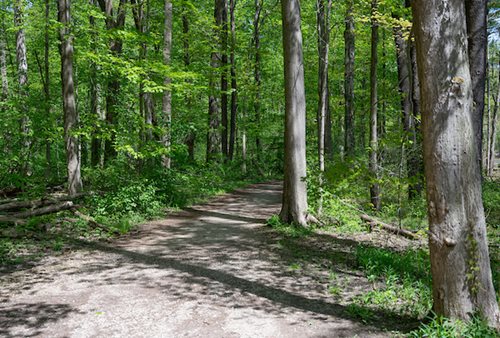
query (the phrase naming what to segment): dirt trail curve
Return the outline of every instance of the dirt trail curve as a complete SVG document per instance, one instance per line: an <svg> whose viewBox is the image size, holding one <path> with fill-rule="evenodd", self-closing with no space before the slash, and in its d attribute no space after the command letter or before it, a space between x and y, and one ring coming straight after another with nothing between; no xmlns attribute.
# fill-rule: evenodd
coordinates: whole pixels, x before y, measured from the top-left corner
<svg viewBox="0 0 500 338"><path fill-rule="evenodd" d="M0 275L0 336L5 337L209 337L368 337L389 336L381 329L348 318L344 306L336 303L327 290L327 279L306 273L297 274L281 256L279 243L263 225L266 219L279 210L281 187L275 183L254 185L214 199L210 202L187 209L143 226L138 234L109 243L82 244L78 249L58 257L49 257L31 269Z"/></svg>

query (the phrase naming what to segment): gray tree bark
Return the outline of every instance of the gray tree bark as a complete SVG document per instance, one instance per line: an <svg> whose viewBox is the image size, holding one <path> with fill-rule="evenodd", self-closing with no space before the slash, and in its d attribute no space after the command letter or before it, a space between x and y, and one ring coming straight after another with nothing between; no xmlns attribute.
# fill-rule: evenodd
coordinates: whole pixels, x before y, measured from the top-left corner
<svg viewBox="0 0 500 338"><path fill-rule="evenodd" d="M3 101L7 99L9 90L8 78L7 69L7 63L6 52L7 48L5 36L6 36L6 33L3 21L4 19L3 14L1 18L2 19L2 23L0 27L0 74L2 85L2 93L0 99Z"/></svg>
<svg viewBox="0 0 500 338"><path fill-rule="evenodd" d="M307 189L304 179L306 175L306 141L305 137L306 109L304 78L304 69L302 47L301 18L299 0L281 0L282 12L284 60L285 94L285 146L283 199L280 218L283 222L303 226L307 226Z"/></svg>
<svg viewBox="0 0 500 338"><path fill-rule="evenodd" d="M495 151L496 145L496 138L498 118L498 113L500 102L500 70L498 76L497 93L494 99L494 105L493 112L491 118L489 132L488 136L489 140L488 145L488 155L487 153L488 160L487 175L492 178L493 173L496 163ZM500 65L500 58L499 60L499 67Z"/></svg>
<svg viewBox="0 0 500 338"><path fill-rule="evenodd" d="M228 91L228 81L227 77L228 65L228 58L227 54L228 42L228 6L227 0L221 3L222 17L222 22L220 34L221 48L221 123L222 127L221 134L221 142L222 152L225 160L229 159L228 158Z"/></svg>
<svg viewBox="0 0 500 338"><path fill-rule="evenodd" d="M355 51L355 37L353 11L353 0L347 0L347 10L345 20L345 29L344 33L345 47L344 66L345 64L344 83L345 113L344 123L345 125L345 135L344 146L345 154L348 158L354 156L355 148L354 125L354 73Z"/></svg>
<svg viewBox="0 0 500 338"><path fill-rule="evenodd" d="M422 128L424 139L424 155L429 225L429 243L433 290L434 312L440 315L467 320L475 313L481 314L492 326L500 328L500 316L493 286L486 234L486 226L481 193L481 174L478 160L476 138L472 115L473 103L472 85L467 50L467 38L464 2L459 0L416 0L412 5L416 39L422 110Z"/></svg>
<svg viewBox="0 0 500 338"><path fill-rule="evenodd" d="M61 47L60 45L61 61L61 72L64 120L64 134L67 162L68 184L68 191L69 195L74 195L82 190L82 183L80 171L80 149L78 136L75 135L78 122L78 113L76 108L75 95L75 88L73 78L73 39L69 28L71 23L70 8L70 0L58 0L58 17L61 24L60 33Z"/></svg>
<svg viewBox="0 0 500 338"><path fill-rule="evenodd" d="M15 0L14 5L14 22L17 29L16 34L16 58L18 67L18 71L19 93L21 97L27 97L28 75L27 50L26 49L25 34L23 26L24 24L24 15L25 5L23 0ZM24 162L23 169L24 174L31 174L31 171L29 161L29 156L31 145L30 117L25 113L21 118L20 125L22 140L22 149L21 153Z"/></svg>
<svg viewBox="0 0 500 338"><path fill-rule="evenodd" d="M220 33L223 25L224 9L226 5L226 0L215 0L214 9L214 17L215 21L214 38L215 43L211 56L211 73L209 77L209 108L208 121L207 144L207 152L206 156L207 162L213 161L221 151L221 142L219 134L220 118L221 112L218 97L220 93L220 81L217 80L221 65L221 57L220 50L222 49Z"/></svg>
<svg viewBox="0 0 500 338"><path fill-rule="evenodd" d="M328 112L329 100L328 72L329 66L329 18L332 1L330 0L325 4L325 0L317 0L317 22L318 44L318 109L317 113L318 163L320 174L319 180L320 192L320 197L318 203L318 214L321 214L322 210L322 195L323 175L325 168L325 151L326 117Z"/></svg>
<svg viewBox="0 0 500 338"><path fill-rule="evenodd" d="M167 88L163 93L162 103L163 125L165 129L162 139L163 144L168 153L170 152L171 142L171 130L172 108L172 98L171 91L169 87L171 83L171 78L167 76L164 80L164 84ZM164 7L164 35L163 58L164 65L170 66L172 42L172 4L171 0L165 0ZM162 163L164 168L171 168L171 159L170 154L162 156Z"/></svg>
<svg viewBox="0 0 500 338"><path fill-rule="evenodd" d="M228 152L229 160L233 160L234 154L236 135L236 124L238 104L238 91L236 73L236 62L235 58L236 40L236 23L235 18L236 0L230 0L230 20L231 42L230 62L231 66L231 107L230 124L229 141Z"/></svg>
<svg viewBox="0 0 500 338"><path fill-rule="evenodd" d="M488 0L465 0L465 7L468 42L469 63L472 82L473 99L474 103L473 110L473 120L474 132L476 140L475 141L478 148L477 155L482 174L482 162L483 124L483 120L485 101L485 89L487 56L487 17L488 11L487 4Z"/></svg>
<svg viewBox="0 0 500 338"><path fill-rule="evenodd" d="M255 94L254 104L255 124L255 135L256 155L257 161L259 161L262 147L261 142L260 134L261 112L261 62L260 39L261 17L263 6L263 0L255 0L255 9L253 25L254 28L253 35L254 53L255 51L254 68Z"/></svg>
<svg viewBox="0 0 500 338"><path fill-rule="evenodd" d="M377 83L377 70L378 60L377 49L379 37L378 36L378 22L375 16L378 4L376 0L372 0L371 5L372 14L371 23L371 54L370 77L370 136L369 169L372 182L370 186L370 198L374 209L378 211L381 207L380 194L380 188L377 181L379 177L378 160L378 106Z"/></svg>

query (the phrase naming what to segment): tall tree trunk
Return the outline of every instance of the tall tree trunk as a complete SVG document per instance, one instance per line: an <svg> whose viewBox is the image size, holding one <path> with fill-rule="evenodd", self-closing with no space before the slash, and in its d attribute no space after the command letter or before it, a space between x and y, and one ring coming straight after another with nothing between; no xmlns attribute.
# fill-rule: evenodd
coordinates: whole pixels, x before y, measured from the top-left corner
<svg viewBox="0 0 500 338"><path fill-rule="evenodd" d="M171 82L171 78L167 76L164 80L164 85L168 88L163 91L162 110L165 130L162 139L164 147L168 153L162 157L162 161L163 167L169 169L171 166L170 150L171 142L171 130L172 100L170 86ZM168 66L170 65L172 42L172 4L171 0L165 0L164 26L164 35L163 58L164 64Z"/></svg>
<svg viewBox="0 0 500 338"><path fill-rule="evenodd" d="M409 188L409 198L412 199L421 195L424 183L423 184L424 169L422 151L422 140L420 122L420 90L418 76L415 42L413 38L413 29L412 29L408 45L409 45L410 62L411 64L410 69L411 73L410 77L411 83L411 104L414 127L415 142L413 143L408 155L409 156L408 165L408 177L412 177Z"/></svg>
<svg viewBox="0 0 500 338"><path fill-rule="evenodd" d="M487 4L488 0L465 0L465 7L467 31L468 43L469 63L472 82L473 99L474 103L473 110L473 118L472 122L474 127L474 132L478 149L477 155L482 175L482 154L483 132L483 120L485 101L485 86L487 58L487 17L488 11Z"/></svg>
<svg viewBox="0 0 500 338"><path fill-rule="evenodd" d="M378 60L377 49L379 37L378 36L378 22L375 16L377 9L377 0L372 0L371 7L372 7L371 30L371 54L370 77L370 144L369 169L372 182L370 188L370 195L373 208L378 211L381 207L380 194L380 188L377 181L378 179L378 136L377 132L378 126L377 120L378 110L377 81L377 70Z"/></svg>
<svg viewBox="0 0 500 338"><path fill-rule="evenodd" d="M91 148L91 165L95 167L103 165L102 146L101 138L99 134L101 125L104 118L101 113L99 101L100 93L100 88L97 79L97 75L98 71L95 62L92 62L90 66L90 74L91 72L90 81L90 112L93 119L98 122L92 131ZM91 35L92 37L91 48L93 52L96 52L97 31L96 30L94 15L89 17L89 22L92 31ZM96 0L88 0L91 6L96 6Z"/></svg>
<svg viewBox="0 0 500 338"><path fill-rule="evenodd" d="M500 102L500 69L498 75L498 82L497 87L498 85L496 97L494 97L494 104L493 113L491 119L491 123L490 132L488 136L489 137L488 160L487 175L492 178L493 173L496 163L495 148L496 138L497 128L496 130L498 119L498 113ZM499 67L500 65L500 57L499 59Z"/></svg>
<svg viewBox="0 0 500 338"><path fill-rule="evenodd" d="M492 67L490 66L489 55L488 57L486 75L487 76L486 81L486 105L487 105L486 109L487 113L486 134L486 149L483 155L483 167L486 168L486 174L489 175L489 158L490 142L491 120L491 86L490 84L491 80L491 76L490 71Z"/></svg>
<svg viewBox="0 0 500 338"><path fill-rule="evenodd" d="M318 133L318 163L320 174L319 178L320 194L318 205L318 214L321 214L322 210L322 196L323 174L325 167L325 140L326 116L328 111L329 101L328 71L329 51L329 21L330 9L332 4L331 0L328 1L326 5L324 0L317 0L317 22L318 44L318 109L317 113Z"/></svg>
<svg viewBox="0 0 500 338"><path fill-rule="evenodd" d="M1 95L0 100L3 101L7 99L9 90L8 79L7 69L6 50L5 31L2 26L2 28L0 32L0 73L2 85L2 91Z"/></svg>
<svg viewBox="0 0 500 338"><path fill-rule="evenodd" d="M189 37L189 25L188 12L187 7L185 2L183 2L182 16L183 36L183 58L185 69L188 70L191 62L190 52ZM195 162L195 152L196 134L194 128L190 128L185 138L185 143L187 147L188 151L188 157L191 163ZM189 105L192 100L188 93L186 96L186 101Z"/></svg>
<svg viewBox="0 0 500 338"><path fill-rule="evenodd" d="M73 41L70 30L71 21L70 10L70 0L58 0L58 17L61 24L60 33L61 47L60 45L61 61L61 72L64 120L64 135L66 151L68 180L68 193L73 196L82 190L82 184L80 172L80 152L78 136L75 135L78 122L78 113L76 108L74 83L73 78Z"/></svg>
<svg viewBox="0 0 500 338"><path fill-rule="evenodd" d="M215 0L214 12L215 26L214 36L215 38L215 45L211 54L211 73L209 79L209 112L208 121L207 144L207 155L206 153L207 162L213 161L221 151L221 143L219 139L218 131L220 123L220 107L217 97L220 92L220 88L217 84L217 75L219 74L221 65L221 57L220 50L222 49L221 42L221 35L220 33L223 25L224 9L226 5L226 0Z"/></svg>
<svg viewBox="0 0 500 338"><path fill-rule="evenodd" d="M235 48L236 50L236 23L235 18L236 0L230 0L230 19L231 41L231 48L230 57L231 71L230 69L231 77L231 108L230 123L229 142L228 155L230 160L233 160L234 154L236 134L236 124L238 104L238 99L236 71Z"/></svg>
<svg viewBox="0 0 500 338"><path fill-rule="evenodd" d="M283 198L280 218L283 222L303 226L307 226L307 188L304 179L306 175L306 142L305 137L306 109L302 45L301 20L299 0L282 0L283 45L284 51L285 102L285 154Z"/></svg>
<svg viewBox="0 0 500 338"><path fill-rule="evenodd" d="M116 143L116 134L115 127L117 123L117 106L119 98L118 98L120 90L120 82L117 74L111 74L108 80L108 86L105 98L105 105L106 109L105 120L109 129L110 137L106 138L104 148L104 161L107 162L116 156L115 141ZM109 30L119 30L123 28L125 23L126 7L127 0L119 0L119 5L115 18L112 0L98 0L100 6L106 17L106 28ZM110 50L114 57L121 55L123 43L119 37L110 41Z"/></svg>
<svg viewBox="0 0 500 338"><path fill-rule="evenodd" d="M424 155L429 225L429 242L433 288L434 312L452 318L469 319L472 314L479 313L493 326L500 328L500 316L493 286L486 234L486 226L481 193L481 175L477 154L476 136L471 113L473 106L473 96L468 54L465 48L467 38L464 2L456 0L420 0L412 4L416 38L422 109L422 128L424 139Z"/></svg>
<svg viewBox="0 0 500 338"><path fill-rule="evenodd" d="M263 7L263 0L255 0L255 9L253 25L254 29L253 34L253 40L255 56L254 63L254 71L255 93L254 105L255 121L255 133L256 155L257 161L261 160L260 159L261 149L262 148L260 135L261 113L261 62L260 39L261 14Z"/></svg>
<svg viewBox="0 0 500 338"><path fill-rule="evenodd" d="M221 123L222 127L221 134L221 142L222 152L225 160L229 159L228 158L228 87L227 73L228 69L228 58L227 54L228 40L228 9L227 0L222 3L222 24L220 33L221 35L221 95Z"/></svg>
<svg viewBox="0 0 500 338"><path fill-rule="evenodd" d="M25 34L23 26L24 24L24 0L15 0L14 5L14 13L15 27L17 28L16 35L16 57L18 68L19 93L21 98L27 98L28 74L27 52L26 49ZM22 138L22 157L24 162L23 169L24 174L30 175L31 171L29 161L29 155L31 146L30 125L29 115L25 114L21 117L20 126ZM22 112L24 107L19 107Z"/></svg>
<svg viewBox="0 0 500 338"><path fill-rule="evenodd" d="M345 122L345 136L344 145L346 157L353 157L355 150L354 123L354 73L355 51L355 38L353 10L354 5L352 0L347 0L347 9L345 21L345 29L344 33L345 47L344 66L345 64L344 83L345 113L344 124Z"/></svg>
<svg viewBox="0 0 500 338"><path fill-rule="evenodd" d="M409 140L409 151L407 157L407 166L409 185L409 198L411 199L420 194L418 182L418 172L416 172L414 167L418 162L417 134L415 126L415 117L412 110L412 77L410 49L410 43L404 38L401 25L394 27L394 36L395 40L397 61L399 90L401 95L402 122L405 140Z"/></svg>
<svg viewBox="0 0 500 338"><path fill-rule="evenodd" d="M50 0L45 0L45 16L44 39L44 74L43 85L45 97L44 107L45 109L45 115L48 121L53 121L50 117L51 113L50 93L50 89L49 54L49 39L50 17ZM46 167L45 174L46 178L50 177L52 164L51 157L51 142L49 138L47 138L45 146L46 156Z"/></svg>

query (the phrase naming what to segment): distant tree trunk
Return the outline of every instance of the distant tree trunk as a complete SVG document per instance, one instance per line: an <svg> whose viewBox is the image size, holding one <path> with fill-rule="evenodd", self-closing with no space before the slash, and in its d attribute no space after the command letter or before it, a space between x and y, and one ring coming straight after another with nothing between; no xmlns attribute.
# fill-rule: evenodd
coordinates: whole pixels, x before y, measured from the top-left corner
<svg viewBox="0 0 500 338"><path fill-rule="evenodd" d="M478 149L477 155L482 176L482 154L483 132L483 120L485 101L485 86L487 58L487 45L488 41L487 30L487 14L488 16L487 0L465 0L465 7L467 30L469 59L470 71L472 80L473 102L474 100L473 113L473 120L474 132Z"/></svg>
<svg viewBox="0 0 500 338"><path fill-rule="evenodd" d="M254 102L255 124L255 133L256 155L257 161L261 160L260 159L261 149L260 127L261 119L261 61L260 40L260 36L261 14L263 7L263 0L255 0L255 9L253 25L254 27L253 36L254 50L255 54L254 65L255 96Z"/></svg>
<svg viewBox="0 0 500 338"><path fill-rule="evenodd" d="M61 61L61 73L63 101L64 119L64 135L66 150L68 181L68 193L73 196L82 190L82 184L80 172L80 152L78 136L75 135L78 122L78 113L76 108L74 83L73 78L73 41L70 30L71 21L70 10L70 0L58 0L58 17L61 24L60 33L61 47L60 45Z"/></svg>
<svg viewBox="0 0 500 338"><path fill-rule="evenodd" d="M92 132L91 145L91 165L95 167L103 165L102 146L101 138L98 134L104 118L100 109L99 99L100 95L100 88L97 79L97 75L98 71L95 62L92 62L90 66L90 74L89 85L90 91L89 95L90 99L90 112L93 119L95 119L96 123ZM89 22L92 31L91 35L92 37L91 48L93 52L96 52L96 45L97 35L94 16L89 16ZM91 6L96 6L96 0L88 0Z"/></svg>
<svg viewBox="0 0 500 338"><path fill-rule="evenodd" d="M119 98L118 98L120 90L120 82L117 74L112 74L108 80L108 86L105 99L106 114L105 119L110 132L110 137L106 138L104 148L104 161L107 162L116 156L115 142L116 140L116 132L114 129L117 122L117 115L116 110ZM109 30L119 30L123 28L125 23L126 6L127 0L119 0L119 6L117 12L116 19L113 10L113 0L98 0L100 6L106 17L106 28ZM122 52L123 41L119 38L117 38L110 41L110 51L115 56L119 56Z"/></svg>
<svg viewBox="0 0 500 338"><path fill-rule="evenodd" d="M355 36L353 12L353 0L347 0L347 9L345 21L345 29L344 33L345 47L344 66L345 64L344 85L345 111L345 116L344 120L345 126L345 136L344 145L346 157L353 157L355 150L354 123L354 73L355 51Z"/></svg>
<svg viewBox="0 0 500 338"><path fill-rule="evenodd" d="M226 0L215 0L214 14L215 24L215 28L214 35L215 45L211 54L211 60L210 64L212 69L209 79L209 112L208 121L207 144L207 155L206 153L207 162L210 162L214 160L220 152L221 148L221 143L219 139L218 131L220 122L220 109L217 97L220 93L220 89L217 84L217 76L220 71L221 63L221 56L219 52L222 48L221 43L221 36L220 32L223 25L224 9L226 5Z"/></svg>
<svg viewBox="0 0 500 338"><path fill-rule="evenodd" d="M378 211L381 207L380 196L380 188L378 182L377 183L379 173L378 164L378 136L377 132L378 126L377 119L378 115L377 76L377 68L378 62L377 49L379 37L378 36L378 22L375 16L377 9L377 0L372 0L371 37L371 55L370 78L370 146L369 169L372 182L370 188L371 203L372 203L374 209Z"/></svg>
<svg viewBox="0 0 500 338"><path fill-rule="evenodd" d="M498 85L496 97L494 97L494 104L493 113L491 118L491 122L490 132L488 136L489 137L488 160L487 175L492 178L493 173L496 163L495 149L496 137L497 129L496 128L498 120L498 113L500 102L500 69L498 75L498 82L497 87ZM500 57L499 59L499 67L500 65Z"/></svg>
<svg viewBox="0 0 500 338"><path fill-rule="evenodd" d="M182 17L183 35L183 58L185 69L188 70L191 62L190 54L189 35L189 26L188 11L185 2L183 2ZM193 128L190 128L185 138L185 143L187 147L188 151L188 157L191 163L195 161L195 152L196 134ZM186 96L186 102L190 103L192 101L188 93Z"/></svg>
<svg viewBox="0 0 500 338"><path fill-rule="evenodd" d="M171 139L171 129L172 107L172 102L171 91L169 87L171 83L171 78L167 76L164 80L164 85L168 88L163 92L162 109L165 129L162 140L165 148L170 153ZM165 65L170 65L172 42L172 4L171 0L165 0L164 29L164 36L163 59ZM170 154L162 156L162 163L164 168L171 168L171 161Z"/></svg>
<svg viewBox="0 0 500 338"><path fill-rule="evenodd" d="M493 326L500 328L500 316L493 286L486 234L486 226L481 193L481 174L477 156L476 136L471 111L473 107L473 96L468 54L464 47L467 39L464 2L456 0L420 0L412 5L415 28L422 107L422 129L424 137L424 154L429 226L429 240L434 304L433 309L436 314L448 317L469 320L472 314L479 313Z"/></svg>
<svg viewBox="0 0 500 338"><path fill-rule="evenodd" d="M7 69L6 50L5 31L2 26L0 32L0 73L2 84L2 90L1 101L3 101L7 99L9 90L8 79Z"/></svg>
<svg viewBox="0 0 500 338"><path fill-rule="evenodd" d="M423 182L424 171L422 151L422 140L420 122L420 88L419 86L415 42L413 38L413 28L412 30L408 45L409 45L410 62L411 64L410 69L411 73L410 77L411 83L411 101L412 113L414 124L414 130L415 140L409 152L408 171L408 177L412 178L409 188L409 198L412 199L421 195L424 183Z"/></svg>
<svg viewBox="0 0 500 338"><path fill-rule="evenodd" d="M492 67L490 66L489 55L488 57L486 75L487 76L486 81L486 99L487 97L486 105L487 105L486 109L487 113L486 134L486 148L483 155L483 166L486 170L486 175L490 176L489 175L489 158L490 142L491 120L491 87L490 83L491 81L490 77L491 77L490 71Z"/></svg>
<svg viewBox="0 0 500 338"><path fill-rule="evenodd" d="M17 29L16 34L16 58L18 66L19 92L20 96L26 98L28 94L27 92L28 80L28 68L25 35L23 26L24 24L24 0L15 0L14 5L14 15L15 25ZM20 124L22 139L22 157L24 162L23 169L23 173L30 175L31 171L29 161L29 155L31 146L30 125L30 121L29 116L25 113L21 119ZM22 106L21 111L25 110Z"/></svg>
<svg viewBox="0 0 500 338"><path fill-rule="evenodd" d="M51 115L50 93L50 89L49 54L49 39L50 17L50 0L45 0L45 16L44 39L44 72L43 85L45 97L44 107L45 109L45 115L48 121L51 121L50 115ZM51 158L51 142L49 138L47 138L45 146L46 156L46 165L45 174L46 178L50 178L52 165Z"/></svg>
<svg viewBox="0 0 500 338"><path fill-rule="evenodd" d="M322 197L323 173L325 169L325 142L326 116L328 112L329 100L328 72L329 48L329 21L330 9L332 4L331 0L327 2L326 7L324 0L317 0L317 22L318 44L318 97L318 109L317 113L318 133L318 163L320 174L319 180L320 192L320 198L318 202L318 214L321 214L322 210Z"/></svg>
<svg viewBox="0 0 500 338"><path fill-rule="evenodd" d="M396 49L399 89L401 95L402 119L403 130L405 134L405 138L411 141L409 144L409 151L407 157L407 167L409 183L409 198L411 199L420 194L417 175L419 174L414 167L418 162L419 155L417 145L417 134L415 126L415 117L412 110L412 77L410 49L410 43L404 38L401 26L396 26L394 29L394 34Z"/></svg>
<svg viewBox="0 0 500 338"><path fill-rule="evenodd" d="M221 46L221 53L222 51L221 60L221 123L222 127L221 134L221 141L222 152L225 160L229 159L228 158L228 88L227 72L228 58L227 54L228 40L228 9L227 0L221 3L222 7L222 22L220 34Z"/></svg>
<svg viewBox="0 0 500 338"><path fill-rule="evenodd" d="M304 179L306 175L306 142L305 138L306 108L304 80L304 69L302 48L301 17L299 0L282 0L283 43L284 53L285 99L285 153L283 199L280 218L283 222L303 226L307 226L307 189Z"/></svg>
<svg viewBox="0 0 500 338"><path fill-rule="evenodd" d="M236 44L236 25L235 16L236 0L230 0L230 19L231 41L230 63L231 65L231 108L230 123L229 144L228 155L230 160L233 160L234 154L235 143L236 135L236 123L238 104L238 100L236 70L235 52Z"/></svg>

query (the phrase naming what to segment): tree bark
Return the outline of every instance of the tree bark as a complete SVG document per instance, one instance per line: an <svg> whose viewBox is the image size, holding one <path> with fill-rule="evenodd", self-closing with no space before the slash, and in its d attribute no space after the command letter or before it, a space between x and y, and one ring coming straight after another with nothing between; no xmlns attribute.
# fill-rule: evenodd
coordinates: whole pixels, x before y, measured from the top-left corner
<svg viewBox="0 0 500 338"><path fill-rule="evenodd" d="M236 134L236 124L238 104L238 91L236 73L236 62L235 58L236 40L236 23L235 18L236 0L230 0L230 19L231 41L230 63L231 65L231 107L230 124L229 141L228 152L229 160L233 160L234 154Z"/></svg>
<svg viewBox="0 0 500 338"><path fill-rule="evenodd" d="M110 137L106 138L104 143L104 162L108 162L115 157L117 153L115 148L116 136L115 125L118 123L116 110L119 98L120 86L120 82L117 74L111 74L108 80L108 86L105 98L105 107L106 111L105 118L106 124L109 129ZM105 15L106 28L109 30L119 30L123 28L125 23L126 7L127 0L120 0L116 16L114 15L113 4L113 0L98 0L101 9ZM113 56L119 56L122 52L123 41L119 38L117 38L110 41L110 50Z"/></svg>
<svg viewBox="0 0 500 338"><path fill-rule="evenodd" d="M222 127L221 132L221 144L224 160L228 160L228 85L227 74L228 58L227 54L228 44L228 5L226 0L221 3L222 17L222 21L220 34L221 48L221 123Z"/></svg>
<svg viewBox="0 0 500 338"><path fill-rule="evenodd" d="M19 93L21 98L27 98L28 94L27 90L28 84L28 71L27 54L24 27L23 29L24 21L24 15L25 5L23 0L14 0L14 15L15 27L17 28L16 35L16 57L18 68ZM31 172L29 162L29 156L31 145L30 117L25 113L22 117L20 123L22 142L22 148L21 152L24 163L23 168L23 173L30 176ZM19 107L21 111L25 110L24 107Z"/></svg>
<svg viewBox="0 0 500 338"><path fill-rule="evenodd" d="M0 73L2 85L2 91L0 99L1 101L5 101L8 97L9 90L8 79L7 69L6 48L6 42L5 38L6 34L5 29L3 23L0 29ZM2 20L4 19L2 16Z"/></svg>
<svg viewBox="0 0 500 338"><path fill-rule="evenodd" d="M372 0L371 7L372 12L371 25L371 54L370 77L370 144L369 169L372 182L370 188L370 195L373 208L378 211L381 207L380 194L380 188L378 182L379 169L378 168L378 125L377 121L378 115L377 77L377 70L378 60L377 49L379 37L378 36L378 22L375 16L377 9L377 0Z"/></svg>
<svg viewBox="0 0 500 338"><path fill-rule="evenodd" d="M353 0L347 0L347 10L345 20L345 29L344 33L345 47L344 66L345 64L344 83L345 115L344 121L345 125L345 136L344 145L346 157L353 157L355 152L354 121L354 73L355 51L355 30L353 14L353 7L354 5Z"/></svg>
<svg viewBox="0 0 500 338"><path fill-rule="evenodd" d="M494 104L493 113L491 117L491 123L490 132L488 136L489 140L488 145L489 145L488 152L488 160L487 175L492 178L493 172L496 164L495 147L496 140L498 113L500 102L500 69L499 71L498 76L497 93L495 98L494 96ZM499 59L499 67L500 65L500 57Z"/></svg>
<svg viewBox="0 0 500 338"><path fill-rule="evenodd" d="M483 124L483 120L485 101L485 86L487 58L487 17L488 11L487 4L488 0L465 0L465 7L467 31L468 42L469 64L472 82L473 99L474 103L472 114L473 118L472 122L474 127L475 141L478 148L477 155L482 175L482 162Z"/></svg>
<svg viewBox="0 0 500 338"><path fill-rule="evenodd" d="M211 54L211 71L209 79L209 108L208 121L207 144L207 151L206 158L207 162L214 161L221 150L221 142L219 138L220 114L220 107L218 98L217 98L220 92L220 81L218 87L217 75L219 74L221 65L221 56L220 51L222 47L221 44L221 36L220 32L223 25L223 18L224 14L225 0L215 0L214 11L215 26L214 33L215 46L212 46L213 50Z"/></svg>
<svg viewBox="0 0 500 338"><path fill-rule="evenodd" d="M81 191L83 186L82 183L80 169L80 152L79 139L75 132L78 126L78 112L76 108L75 93L75 89L73 77L73 40L70 30L71 21L70 10L70 0L58 0L58 17L61 24L60 33L61 47L60 45L62 90L64 119L64 134L67 164L68 182L68 191L69 195L74 195Z"/></svg>
<svg viewBox="0 0 500 338"><path fill-rule="evenodd" d="M304 80L304 66L303 62L300 5L298 0L281 0L282 10L283 36L284 60L285 96L285 153L283 197L280 219L284 222L303 226L307 226L307 189L304 179L306 175L306 142L305 138L306 108Z"/></svg>
<svg viewBox="0 0 500 338"><path fill-rule="evenodd" d="M253 25L254 29L253 31L253 35L254 53L255 51L254 68L255 96L254 103L255 125L255 135L256 155L257 161L259 161L262 147L261 144L260 132L261 116L261 62L260 39L261 18L261 14L263 7L263 0L255 0L255 9Z"/></svg>
<svg viewBox="0 0 500 338"><path fill-rule="evenodd" d="M328 111L329 101L328 71L329 67L329 18L332 2L330 0L325 4L325 0L317 0L317 22L318 44L318 97L317 126L317 132L318 142L317 146L318 154L319 180L320 194L318 204L318 214L321 214L322 210L322 195L323 175L325 168L325 142L326 116Z"/></svg>
<svg viewBox="0 0 500 338"><path fill-rule="evenodd" d="M500 316L493 286L486 234L486 226L481 193L481 175L477 152L476 136L471 111L473 107L473 96L468 54L464 2L457 0L418 0L412 4L417 52L422 108L422 128L424 139L424 155L429 225L429 242L433 288L434 312L440 315L467 320L475 313L481 314L492 326L500 328Z"/></svg>
<svg viewBox="0 0 500 338"><path fill-rule="evenodd" d="M171 130L172 108L172 97L170 88L171 82L171 78L167 75L164 80L164 84L166 88L163 92L162 104L163 122L165 130L163 133L162 140L164 146L167 154L162 156L162 161L163 167L169 169L171 165L170 149L171 145ZM171 0L165 0L164 7L164 35L163 58L163 63L169 67L171 58L172 38L172 4Z"/></svg>
<svg viewBox="0 0 500 338"><path fill-rule="evenodd" d="M183 58L185 69L188 70L191 62L190 52L189 35L189 24L188 11L185 2L183 2L182 16L183 36ZM190 128L185 138L185 143L188 149L188 157L190 162L193 163L195 162L195 153L196 133L194 128ZM186 101L189 105L192 99L188 93L186 96Z"/></svg>

